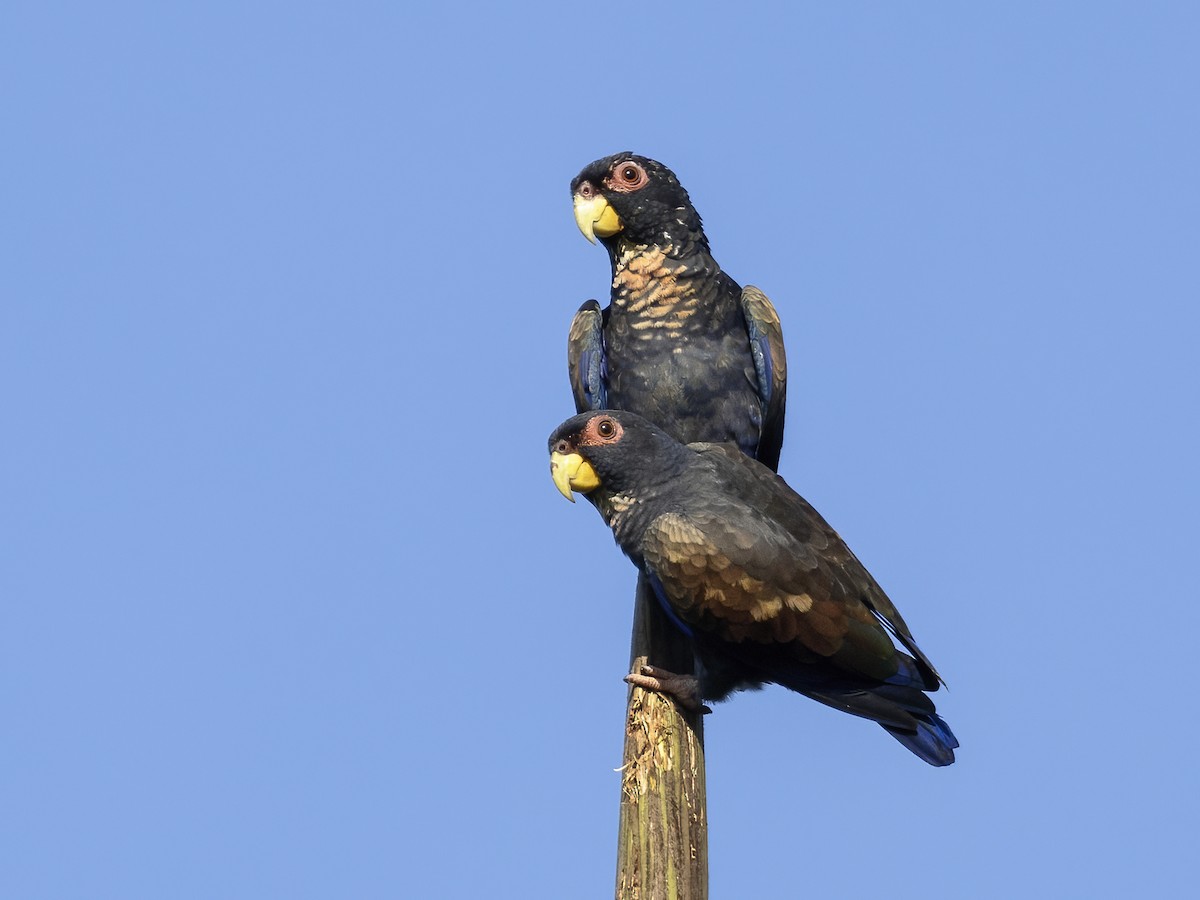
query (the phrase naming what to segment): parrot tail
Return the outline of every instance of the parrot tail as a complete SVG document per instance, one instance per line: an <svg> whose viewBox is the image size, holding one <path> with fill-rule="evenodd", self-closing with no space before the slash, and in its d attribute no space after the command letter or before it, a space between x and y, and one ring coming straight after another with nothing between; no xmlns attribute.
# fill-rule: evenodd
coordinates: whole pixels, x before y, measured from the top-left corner
<svg viewBox="0 0 1200 900"><path fill-rule="evenodd" d="M954 749L960 745L949 726L937 713L933 702L926 693L938 689L937 677L906 655L899 654L900 670L885 683L871 686L838 687L826 686L816 689L811 686L788 685L812 698L835 708L875 721L914 754L932 766L946 766L955 762Z"/></svg>

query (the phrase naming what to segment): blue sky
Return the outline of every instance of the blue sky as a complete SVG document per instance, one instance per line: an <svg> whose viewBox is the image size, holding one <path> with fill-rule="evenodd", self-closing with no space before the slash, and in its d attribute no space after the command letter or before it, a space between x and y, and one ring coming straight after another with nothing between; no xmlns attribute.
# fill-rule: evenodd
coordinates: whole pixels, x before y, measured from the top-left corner
<svg viewBox="0 0 1200 900"><path fill-rule="evenodd" d="M1193 646L1197 632L1197 302L1200 298L1196 13L1181 4L861 4L443 7L408 13L398 4L11 4L3 15L0 366L6 428L0 444L3 738L0 894L20 898L591 897L611 894L633 571L592 509L565 504L548 479L544 437L573 411L565 376L565 330L580 301L607 295L607 258L575 231L567 183L591 159L627 148L667 162L690 190L723 268L771 295L784 321L791 375L782 473L837 527L895 600L952 689L938 703L964 745L954 768L927 769L874 727L777 689L735 697L706 721L712 897L1177 897L1189 886L1198 830Z"/></svg>

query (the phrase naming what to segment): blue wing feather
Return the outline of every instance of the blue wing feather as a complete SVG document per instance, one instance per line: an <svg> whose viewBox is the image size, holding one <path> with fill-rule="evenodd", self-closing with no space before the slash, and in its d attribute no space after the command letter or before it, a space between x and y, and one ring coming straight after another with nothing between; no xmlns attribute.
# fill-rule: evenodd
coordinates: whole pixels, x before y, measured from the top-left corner
<svg viewBox="0 0 1200 900"><path fill-rule="evenodd" d="M756 458L773 469L777 467L783 437L787 368L781 325L774 307L764 293L750 284L742 289L741 302L755 373L760 403L762 429Z"/></svg>
<svg viewBox="0 0 1200 900"><path fill-rule="evenodd" d="M656 598L669 619L682 632L690 639L693 635L693 630L678 617L666 596L664 588L661 581L657 575L649 566L645 566L643 570L647 580L650 584Z"/></svg>
<svg viewBox="0 0 1200 900"><path fill-rule="evenodd" d="M608 408L607 385L607 361L604 347L603 332L604 314L596 300L589 300L582 305L574 318L570 329L568 343L568 368L577 412L582 412Z"/></svg>

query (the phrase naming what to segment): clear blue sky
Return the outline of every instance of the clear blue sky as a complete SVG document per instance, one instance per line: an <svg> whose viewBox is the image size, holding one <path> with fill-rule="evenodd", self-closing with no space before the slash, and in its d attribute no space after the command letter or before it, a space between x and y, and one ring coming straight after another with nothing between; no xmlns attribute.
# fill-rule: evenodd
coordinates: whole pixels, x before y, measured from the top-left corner
<svg viewBox="0 0 1200 900"><path fill-rule="evenodd" d="M1 16L0 257L2 704L0 895L15 898L583 898L611 896L632 571L591 508L565 504L548 479L545 436L573 411L565 376L565 330L580 301L607 295L607 259L574 228L567 183L590 159L628 148L667 162L690 190L723 268L771 295L784 321L792 376L782 473L838 528L889 592L952 687L938 702L963 743L956 767L928 769L874 727L777 689L736 697L707 720L712 897L1178 897L1195 884L1199 739L1195 696L1200 198L1200 14L1182 4L791 4L769 12L752 5L446 5L405 13L399 4L12 4Z"/></svg>

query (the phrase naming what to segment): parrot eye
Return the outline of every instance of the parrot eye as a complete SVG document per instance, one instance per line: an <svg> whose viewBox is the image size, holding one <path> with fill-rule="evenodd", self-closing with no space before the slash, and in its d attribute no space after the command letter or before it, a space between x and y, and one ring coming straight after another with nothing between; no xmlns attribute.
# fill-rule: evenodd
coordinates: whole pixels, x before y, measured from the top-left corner
<svg viewBox="0 0 1200 900"><path fill-rule="evenodd" d="M648 182L648 176L642 166L635 162L628 161L617 165L614 169L612 176L609 180L610 185L619 191L631 191L639 189Z"/></svg>
<svg viewBox="0 0 1200 900"><path fill-rule="evenodd" d="M612 419L604 418L599 421L596 426L598 435L604 439L610 439L616 434L617 430L616 424Z"/></svg>

